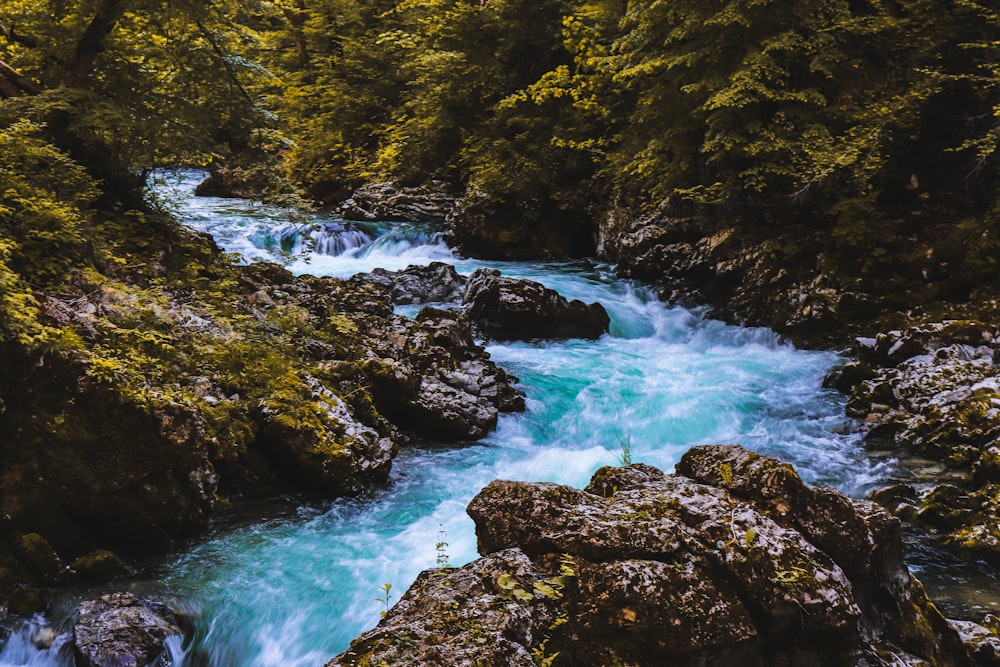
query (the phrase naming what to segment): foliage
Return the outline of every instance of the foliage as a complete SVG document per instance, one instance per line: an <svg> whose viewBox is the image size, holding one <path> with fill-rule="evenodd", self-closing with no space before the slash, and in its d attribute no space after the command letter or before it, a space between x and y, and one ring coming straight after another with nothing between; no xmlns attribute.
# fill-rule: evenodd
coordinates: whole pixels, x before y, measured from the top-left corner
<svg viewBox="0 0 1000 667"><path fill-rule="evenodd" d="M446 540L446 533L444 525L440 523L438 533L438 539L435 545L436 557L435 561L437 568L441 569L450 568L450 560L447 551L448 543Z"/></svg>
<svg viewBox="0 0 1000 667"><path fill-rule="evenodd" d="M310 64L284 92L279 105L294 143L288 166L315 194L342 193L363 180L386 179L415 182L441 177L468 186L467 204L534 222L557 214L585 219L601 212L608 200L643 207L685 202L766 222L796 220L829 232L836 251L871 258L888 251L902 232L893 221L923 207L941 204L976 215L991 207L997 176L994 155L998 139L998 20L996 11L976 0L942 4L925 1L902 4L872 0L746 1L562 0L528 3L518 0L403 2L364 6L343 0L327 4L300 3ZM292 41L285 35L284 62L292 62Z"/></svg>
<svg viewBox="0 0 1000 667"><path fill-rule="evenodd" d="M390 609L392 596L390 592L392 587L390 583L386 583L379 587L382 594L374 599L384 606L384 610L380 612L381 617L385 617L388 613Z"/></svg>
<svg viewBox="0 0 1000 667"><path fill-rule="evenodd" d="M618 451L617 458L620 466L625 467L629 466L633 463L632 452L632 448L631 429L626 429L625 434L617 436Z"/></svg>
<svg viewBox="0 0 1000 667"><path fill-rule="evenodd" d="M250 143L270 121L253 92L271 78L254 60L259 40L252 26L274 11L267 2L168 2L164 0L80 0L68 3L57 0L16 0L6 3L3 19L21 38L0 39L0 59L40 85L43 93L5 102L6 110L50 126L60 146L83 160L93 175L127 181L129 174L140 178L152 169L163 166L204 165L233 148ZM104 188L119 187L116 183L104 182Z"/></svg>

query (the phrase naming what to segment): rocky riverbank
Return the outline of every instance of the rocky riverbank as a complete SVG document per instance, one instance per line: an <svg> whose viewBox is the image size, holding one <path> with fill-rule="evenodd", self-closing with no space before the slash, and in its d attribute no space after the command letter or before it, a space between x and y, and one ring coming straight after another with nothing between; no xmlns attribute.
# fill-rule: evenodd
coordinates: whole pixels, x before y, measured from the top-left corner
<svg viewBox="0 0 1000 667"><path fill-rule="evenodd" d="M104 579L127 573L129 559L163 551L176 542L205 530L216 507L235 498L288 491L326 496L352 495L386 480L398 446L422 440L478 440L495 427L499 412L522 410L525 403L512 378L496 366L474 338L469 320L455 312L429 310L413 320L393 314L390 293L379 285L294 275L274 264L232 265L208 239L164 222L162 245L175 251L133 256L135 266L116 271L82 270L71 277L68 291L41 295L41 317L63 343L42 352L11 344L4 347L2 426L3 493L0 520L0 596L9 612L28 613L45 608L47 587Z"/></svg>
<svg viewBox="0 0 1000 667"><path fill-rule="evenodd" d="M657 284L667 300L688 299L712 305L711 315L743 324L768 326L807 346L840 347L851 361L827 383L849 396L848 415L860 419L873 457L898 457L900 484L874 493L874 498L936 542L963 557L1000 562L1000 492L997 457L1000 429L1000 345L996 323L1000 309L990 284L973 285L971 265L975 247L959 249L939 239L933 223L917 219L910 224L922 230L875 254L863 252L845 257L822 233L801 225L749 225L740 221L684 215L666 206L645 216L613 209L604 220L598 245L605 259L617 262L619 273Z"/></svg>
<svg viewBox="0 0 1000 667"><path fill-rule="evenodd" d="M552 484L495 481L471 502L468 511L476 523L481 558L462 568L426 571L374 629L365 633L327 667L380 664L573 665L901 665L1000 665L1000 638L976 624L951 625L940 614L904 566L899 522L874 502L848 499L833 489L807 487L789 466L731 445L690 449L671 476L645 465L600 469L584 491Z"/></svg>

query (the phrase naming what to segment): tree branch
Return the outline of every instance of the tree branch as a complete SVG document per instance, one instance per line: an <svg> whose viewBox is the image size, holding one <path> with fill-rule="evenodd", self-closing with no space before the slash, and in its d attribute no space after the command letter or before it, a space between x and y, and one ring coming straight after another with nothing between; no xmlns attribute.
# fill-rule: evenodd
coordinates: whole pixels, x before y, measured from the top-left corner
<svg viewBox="0 0 1000 667"><path fill-rule="evenodd" d="M0 34L9 42L14 43L18 43L29 48L34 48L38 46L38 40L29 36L16 33L13 25L9 26L4 25L0 25Z"/></svg>
<svg viewBox="0 0 1000 667"><path fill-rule="evenodd" d="M257 106L253 99L239 81L236 73L228 59L228 55L217 42L209 30L208 31L200 20L195 23L196 25L208 41L219 58L230 79L246 100L250 103L253 108Z"/></svg>
<svg viewBox="0 0 1000 667"><path fill-rule="evenodd" d="M16 70L6 63L0 60L0 97L5 98L18 97L26 95L35 95L39 94L43 91L42 87L21 74Z"/></svg>

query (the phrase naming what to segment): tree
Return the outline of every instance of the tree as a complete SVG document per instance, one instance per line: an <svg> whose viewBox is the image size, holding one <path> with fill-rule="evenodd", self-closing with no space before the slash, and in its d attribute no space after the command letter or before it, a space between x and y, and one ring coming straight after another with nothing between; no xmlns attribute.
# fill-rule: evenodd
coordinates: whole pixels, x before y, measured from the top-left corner
<svg viewBox="0 0 1000 667"><path fill-rule="evenodd" d="M246 56L252 54L257 35L247 26L275 9L263 3L214 2L203 3L156 0L80 0L72 3L46 0L10 2L5 19L11 26L0 41L0 72L7 83L0 90L11 99L0 111L3 118L26 117L47 126L59 145L88 167L116 197L140 205L136 195L150 170L165 166L206 163L230 145L247 141L253 131L268 121L249 91L267 75Z"/></svg>

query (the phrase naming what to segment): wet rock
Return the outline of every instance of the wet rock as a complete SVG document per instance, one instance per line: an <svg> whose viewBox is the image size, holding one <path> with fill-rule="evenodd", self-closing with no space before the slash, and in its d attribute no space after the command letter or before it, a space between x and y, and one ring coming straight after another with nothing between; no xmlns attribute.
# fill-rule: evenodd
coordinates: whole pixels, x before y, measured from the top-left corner
<svg viewBox="0 0 1000 667"><path fill-rule="evenodd" d="M904 664L973 665L957 632L934 607L903 564L899 522L872 502L850 500L832 489L807 487L790 466L734 446L694 448L685 455L673 476L644 465L598 471L585 491L548 483L494 481L475 497L467 510L476 523L480 559L458 570L426 571L376 628L362 635L329 666L388 664L514 665L519 664L628 665L893 665Z"/></svg>
<svg viewBox="0 0 1000 667"><path fill-rule="evenodd" d="M14 552L26 569L43 581L54 583L65 579L72 573L46 539L37 533L29 533L16 537L13 541Z"/></svg>
<svg viewBox="0 0 1000 667"><path fill-rule="evenodd" d="M7 608L10 613L21 616L26 616L45 611L49 604L50 592L34 586L17 586L11 590L7 596Z"/></svg>
<svg viewBox="0 0 1000 667"><path fill-rule="evenodd" d="M973 320L956 320L924 324L856 340L855 354L874 371L872 376L853 385L848 404L848 414L866 418L869 440L939 462L953 474L954 482L943 486L938 479L922 479L919 496L911 507L897 505L898 515L939 531L937 538L941 544L978 558L1000 559L1000 545L996 527L1000 521L1000 508L990 502L990 486L1000 481L1000 457L996 443L1000 441L1000 375L994 362L998 333L993 325Z"/></svg>
<svg viewBox="0 0 1000 667"><path fill-rule="evenodd" d="M951 530L940 538L942 545L968 557L990 560L996 562L1000 553L1000 496L1000 484L991 484L978 489L959 500L959 509L949 517L952 521Z"/></svg>
<svg viewBox="0 0 1000 667"><path fill-rule="evenodd" d="M501 196L490 196L472 186L446 219L448 243L466 255L481 258L506 260L555 259L593 257L595 249L595 230L591 215L586 211L566 210L543 199L534 198L527 200Z"/></svg>
<svg viewBox="0 0 1000 667"><path fill-rule="evenodd" d="M78 664L84 667L143 667L151 664L164 652L164 641L167 637L183 635L183 627L189 626L189 622L161 603L142 599L127 593L115 593L93 600L84 602L78 606L75 628L74 650Z"/></svg>
<svg viewBox="0 0 1000 667"><path fill-rule="evenodd" d="M982 485L993 483L1000 483L1000 445L993 445L983 450L972 467L973 477L975 482Z"/></svg>
<svg viewBox="0 0 1000 667"><path fill-rule="evenodd" d="M911 522L916 519L917 510L915 506L918 500L918 495L914 487L906 484L898 484L874 491L871 495L871 500L886 508L893 515Z"/></svg>
<svg viewBox="0 0 1000 667"><path fill-rule="evenodd" d="M286 391L262 399L258 407L261 417L261 428L257 442L270 456L274 466L287 476L297 478L303 487L335 495L355 495L372 484L387 479L393 457L397 450L395 443L357 420L348 404L316 378L306 375L298 382L290 379Z"/></svg>
<svg viewBox="0 0 1000 667"><path fill-rule="evenodd" d="M815 345L836 340L855 318L864 318L881 309L875 298L857 289L847 289L836 270L836 263L823 253L824 244L813 229L758 220L749 225L733 215L710 215L707 210L665 202L655 209L640 214L626 209L612 209L600 224L599 240L600 256L617 264L619 275L640 279L662 287L663 296L672 301L689 301L713 305L711 315L731 322L766 326Z"/></svg>
<svg viewBox="0 0 1000 667"><path fill-rule="evenodd" d="M965 644L970 654L975 660L977 664L983 667L1000 667L1000 637L988 628L970 621L950 620L950 624L954 627Z"/></svg>
<svg viewBox="0 0 1000 667"><path fill-rule="evenodd" d="M357 188L350 197L339 205L336 209L345 219L363 221L375 220L384 221L425 222L443 223L448 215L452 213L457 204L457 199L445 182L433 181L424 186L418 187L405 187L391 182L371 183Z"/></svg>
<svg viewBox="0 0 1000 667"><path fill-rule="evenodd" d="M824 387L836 389L841 392L847 394L862 382L873 378L876 374L874 370L867 364L859 361L852 361L847 363L841 368L831 373L828 377L824 379Z"/></svg>
<svg viewBox="0 0 1000 667"><path fill-rule="evenodd" d="M587 304L577 300L569 301L554 291L534 282L504 277L497 270L481 268L470 276L463 299L466 306L466 313L486 336L501 340L580 338L595 339L607 332L610 320L604 308L599 303Z"/></svg>
<svg viewBox="0 0 1000 667"><path fill-rule="evenodd" d="M390 271L383 269L376 269L369 273L359 274L353 277L353 281L364 282L381 285L389 290L393 304L460 303L465 290L466 278L458 274L452 265L441 262L434 262L427 266L410 266L400 271Z"/></svg>
<svg viewBox="0 0 1000 667"><path fill-rule="evenodd" d="M391 325L377 333L379 358L370 360L364 367L378 408L402 427L436 439L479 439L495 427L499 413L524 410L523 394L511 386L517 381L493 363L480 345L475 342L469 322L455 312L425 308L415 321L399 317L391 319Z"/></svg>
<svg viewBox="0 0 1000 667"><path fill-rule="evenodd" d="M263 193L271 187L271 180L267 178L261 173L251 173L239 167L233 168L221 167L213 170L195 189L195 195L202 197L238 198L249 199L260 199Z"/></svg>

